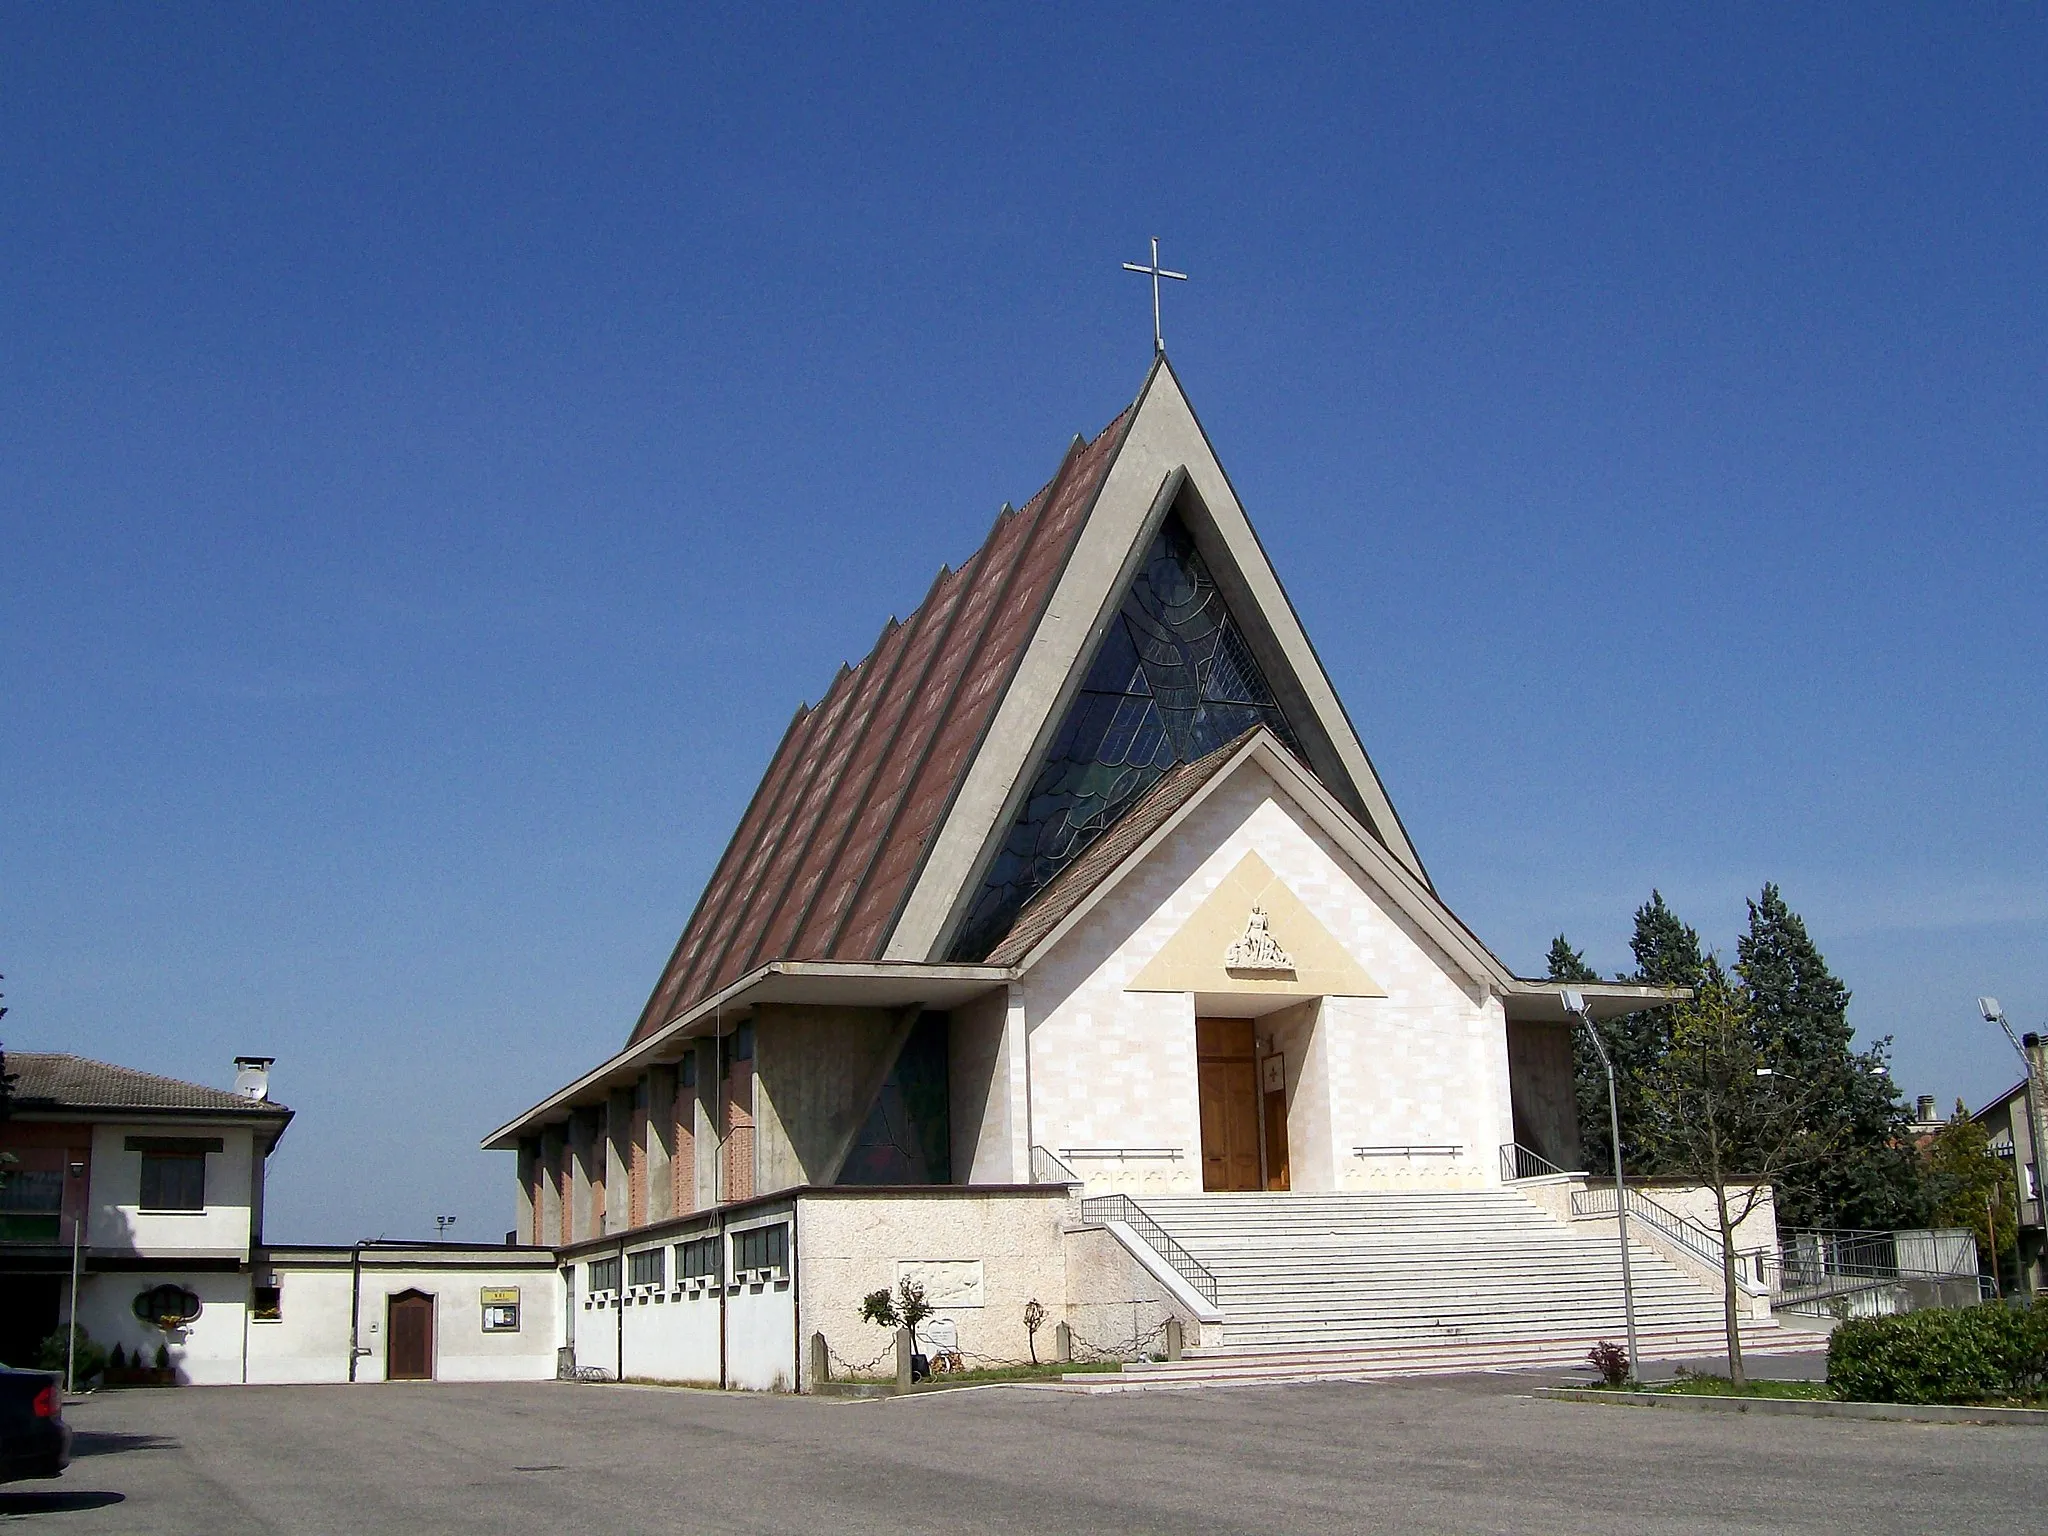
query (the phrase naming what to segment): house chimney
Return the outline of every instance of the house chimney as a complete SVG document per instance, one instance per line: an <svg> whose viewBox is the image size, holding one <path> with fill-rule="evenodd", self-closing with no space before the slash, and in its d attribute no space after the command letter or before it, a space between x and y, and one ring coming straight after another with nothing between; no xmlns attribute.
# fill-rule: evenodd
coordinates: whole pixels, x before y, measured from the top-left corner
<svg viewBox="0 0 2048 1536"><path fill-rule="evenodd" d="M1936 1121L1936 1098L1932 1095L1920 1095L1917 1100L1916 1119L1924 1125Z"/></svg>
<svg viewBox="0 0 2048 1536"><path fill-rule="evenodd" d="M268 1072L276 1058L253 1056L239 1056L235 1058L236 1074L233 1087L236 1093L257 1102L266 1101L269 1093Z"/></svg>

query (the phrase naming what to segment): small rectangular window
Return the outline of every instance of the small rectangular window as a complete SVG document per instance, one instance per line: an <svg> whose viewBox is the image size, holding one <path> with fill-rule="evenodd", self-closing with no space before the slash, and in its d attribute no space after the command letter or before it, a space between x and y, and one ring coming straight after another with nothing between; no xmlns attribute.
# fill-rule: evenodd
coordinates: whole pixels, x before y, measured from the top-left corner
<svg viewBox="0 0 2048 1536"><path fill-rule="evenodd" d="M780 1272L787 1271L787 1224L776 1224L734 1234L734 1267L736 1271L770 1270Z"/></svg>
<svg viewBox="0 0 2048 1536"><path fill-rule="evenodd" d="M620 1268L618 1257L590 1261L588 1268L588 1291L593 1294L612 1292L619 1290Z"/></svg>
<svg viewBox="0 0 2048 1536"><path fill-rule="evenodd" d="M716 1283L721 1275L720 1254L721 1238L713 1235L677 1244L677 1266L679 1279L685 1281L702 1280Z"/></svg>
<svg viewBox="0 0 2048 1536"><path fill-rule="evenodd" d="M281 1296L281 1284L256 1285L252 1289L252 1319L258 1321L282 1321Z"/></svg>
<svg viewBox="0 0 2048 1536"><path fill-rule="evenodd" d="M202 1211L205 1207L205 1159L203 1155L162 1154L144 1152L141 1164L141 1207L147 1211Z"/></svg>
<svg viewBox="0 0 2048 1536"><path fill-rule="evenodd" d="M628 1284L633 1287L660 1286L664 1283L664 1262L665 1250L658 1248L630 1252L627 1256L627 1274Z"/></svg>

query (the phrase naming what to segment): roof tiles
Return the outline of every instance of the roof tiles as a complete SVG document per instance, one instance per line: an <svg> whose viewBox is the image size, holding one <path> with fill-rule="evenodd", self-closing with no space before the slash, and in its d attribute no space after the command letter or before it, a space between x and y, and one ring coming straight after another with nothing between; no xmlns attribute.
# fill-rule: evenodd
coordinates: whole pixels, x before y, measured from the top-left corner
<svg viewBox="0 0 2048 1536"><path fill-rule="evenodd" d="M879 959L930 847L1064 567L1131 414L1127 410L1090 442L1077 439L1055 478L1020 510L1004 509L980 549L956 571L942 570L920 607L904 622L886 627L869 657L839 674L821 702L793 720L633 1032L634 1041L762 964L781 959Z"/></svg>

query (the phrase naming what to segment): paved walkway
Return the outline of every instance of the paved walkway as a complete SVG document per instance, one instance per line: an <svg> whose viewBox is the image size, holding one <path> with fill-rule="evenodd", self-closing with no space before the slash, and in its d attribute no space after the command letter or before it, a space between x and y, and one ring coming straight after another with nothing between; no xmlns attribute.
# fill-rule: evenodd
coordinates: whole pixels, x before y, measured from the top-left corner
<svg viewBox="0 0 2048 1536"><path fill-rule="evenodd" d="M105 1393L70 1408L82 1454L64 1479L0 1490L0 1520L24 1517L53 1531L378 1536L383 1533L890 1532L1517 1532L1906 1532L2034 1529L2048 1489L2048 1434L2018 1429L1749 1419L1532 1401L1517 1382L1469 1378L1423 1384L1299 1386L1090 1398L1008 1389L854 1403L577 1385L194 1389Z"/></svg>

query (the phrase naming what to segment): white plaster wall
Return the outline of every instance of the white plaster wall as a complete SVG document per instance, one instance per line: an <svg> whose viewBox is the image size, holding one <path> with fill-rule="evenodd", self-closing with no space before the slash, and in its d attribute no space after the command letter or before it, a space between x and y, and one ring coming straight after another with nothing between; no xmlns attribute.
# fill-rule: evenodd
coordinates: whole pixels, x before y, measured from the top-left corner
<svg viewBox="0 0 2048 1536"><path fill-rule="evenodd" d="M716 1386L720 1375L719 1298L716 1289L685 1290L672 1284L663 1292L641 1292L610 1313L609 1325L623 1330L625 1375L631 1379ZM613 1368L612 1357L597 1362L609 1373ZM613 1336L606 1330L602 1336L608 1343Z"/></svg>
<svg viewBox="0 0 2048 1536"><path fill-rule="evenodd" d="M799 1371L796 1355L796 1297L793 1282L787 1279L727 1288L727 1385L734 1389L758 1391L796 1391Z"/></svg>
<svg viewBox="0 0 2048 1536"><path fill-rule="evenodd" d="M1049 1352L1051 1324L1059 1319L1068 1297L1063 1234L1065 1221L1079 1217L1077 1204L1064 1196L1065 1186L1046 1186L1046 1194L917 1196L904 1194L803 1198L798 1207L799 1315L804 1344L803 1370L810 1371L808 1339L820 1331L841 1360L864 1366L890 1346L889 1333L860 1319L860 1299L875 1290L895 1287L898 1261L981 1260L983 1304L944 1309L940 1314L956 1323L963 1352L1008 1361L1029 1359L1029 1336L1022 1321L1025 1303L1036 1298L1051 1316L1039 1338L1041 1359ZM893 1356L875 1368L880 1375L893 1371Z"/></svg>
<svg viewBox="0 0 2048 1536"><path fill-rule="evenodd" d="M1497 1148L1512 1137L1504 1011L1252 765L1222 786L1027 974L1021 983L1028 1004L1033 1138L1047 1147L1175 1148L1178 1161L1077 1162L1092 1192L1199 1191L1201 1178L1192 996L1127 991L1128 985L1248 852L1255 852L1388 994L1385 998L1324 998L1318 1022L1319 1069L1327 1073L1328 1129L1304 1122L1303 1136L1329 1147L1331 1186L1344 1189L1479 1187L1498 1183ZM1358 1144L1458 1144L1458 1158L1357 1159ZM1313 1169L1321 1151L1313 1144L1303 1149Z"/></svg>
<svg viewBox="0 0 2048 1536"><path fill-rule="evenodd" d="M168 1268L160 1271L101 1273L81 1277L78 1320L92 1339L110 1349L117 1343L129 1354L142 1351L145 1365L153 1364L158 1346L168 1344L171 1362L182 1382L198 1386L237 1383L243 1379L243 1342L250 1279L245 1272L194 1272ZM201 1314L188 1325L168 1335L134 1317L133 1304L137 1294L164 1283L178 1284L200 1295Z"/></svg>
<svg viewBox="0 0 2048 1536"><path fill-rule="evenodd" d="M255 1383L335 1383L349 1380L351 1278L347 1269L299 1269L273 1265L274 1276L281 1287L281 1317L275 1321L249 1320L248 1381ZM381 1368L372 1376L366 1365L358 1368L362 1380L381 1379Z"/></svg>
<svg viewBox="0 0 2048 1536"><path fill-rule="evenodd" d="M361 1342L370 1352L358 1364L358 1381L384 1381L387 1367L387 1299L408 1290L419 1290L435 1298L435 1379L443 1381L547 1380L555 1377L560 1312L559 1279L551 1270L515 1269L499 1272L487 1269L375 1268L366 1265L362 1276ZM518 1286L521 1292L521 1329L515 1333L485 1333L482 1328L481 1287ZM284 1289L283 1307L290 1318L294 1275L286 1264L274 1266ZM347 1300L341 1302L345 1329Z"/></svg>
<svg viewBox="0 0 2048 1536"><path fill-rule="evenodd" d="M246 1257L251 1242L254 1142L252 1131L213 1121L184 1123L155 1119L138 1123L102 1122L93 1127L87 1243L97 1250L141 1255ZM224 1151L206 1156L205 1209L198 1212L146 1213L140 1207L142 1154L124 1148L129 1136L182 1137L220 1137Z"/></svg>

